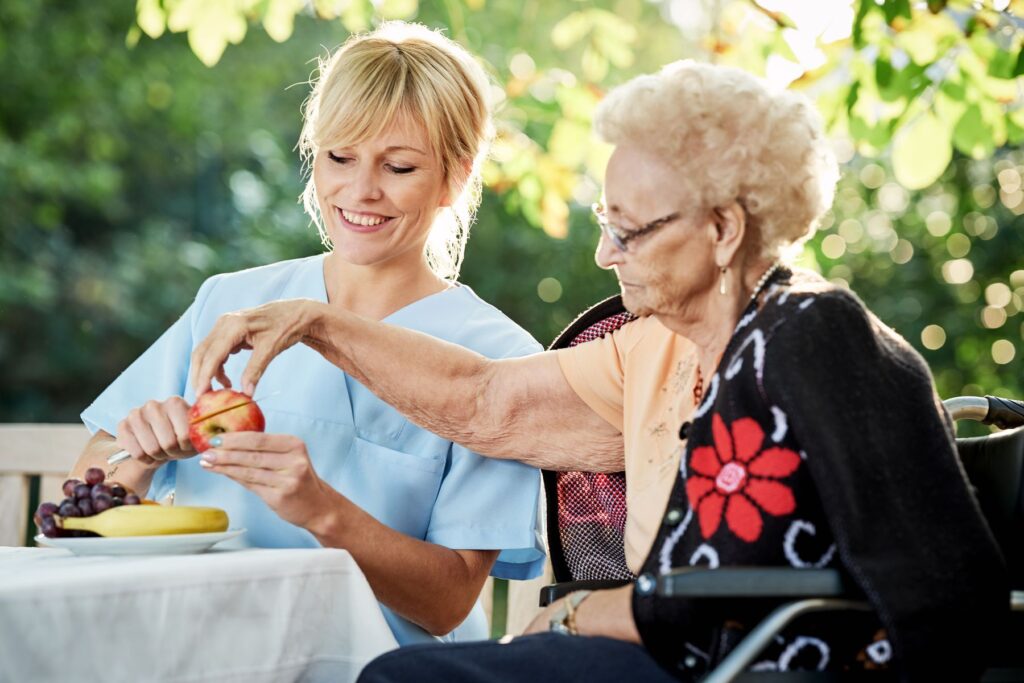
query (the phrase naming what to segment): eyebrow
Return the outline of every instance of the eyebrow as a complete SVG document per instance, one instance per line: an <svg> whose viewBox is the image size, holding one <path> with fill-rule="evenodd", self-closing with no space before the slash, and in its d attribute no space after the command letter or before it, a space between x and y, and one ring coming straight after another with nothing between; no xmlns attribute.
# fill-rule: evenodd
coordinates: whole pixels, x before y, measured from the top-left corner
<svg viewBox="0 0 1024 683"><path fill-rule="evenodd" d="M606 214L607 213L615 212L632 223L636 224L640 223L630 213L618 205L614 204L610 204L605 207Z"/></svg>
<svg viewBox="0 0 1024 683"><path fill-rule="evenodd" d="M401 145L394 145L386 148L384 152L403 151L410 151L424 156L428 156L425 152L417 148L411 146Z"/></svg>

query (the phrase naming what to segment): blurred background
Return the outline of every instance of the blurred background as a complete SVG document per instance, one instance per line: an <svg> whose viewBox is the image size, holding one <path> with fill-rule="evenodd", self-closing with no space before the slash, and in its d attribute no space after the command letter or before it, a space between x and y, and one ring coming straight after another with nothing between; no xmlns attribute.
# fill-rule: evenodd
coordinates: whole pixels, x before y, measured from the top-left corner
<svg viewBox="0 0 1024 683"><path fill-rule="evenodd" d="M462 279L546 344L584 307L617 291L614 277L592 263L599 230L589 217L609 150L589 137L590 112L608 87L683 57L737 65L814 98L828 126L844 171L834 207L799 262L853 288L878 315L920 350L933 369L941 395L998 393L1024 397L1020 361L1024 348L1024 108L1024 3L848 0L611 0L587 3L574 0L141 0L129 2L3 0L0 17L0 422L74 422L81 409L181 314L208 275L316 253L323 248L297 201L303 183L295 146L314 62L355 32L392 17L438 26L479 56L493 77L500 131L486 173L487 192L468 246Z"/></svg>

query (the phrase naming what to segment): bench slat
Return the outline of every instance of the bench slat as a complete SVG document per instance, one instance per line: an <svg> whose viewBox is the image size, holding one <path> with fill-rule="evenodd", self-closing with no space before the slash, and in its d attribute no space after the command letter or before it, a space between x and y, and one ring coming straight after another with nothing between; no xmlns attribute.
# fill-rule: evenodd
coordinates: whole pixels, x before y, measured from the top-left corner
<svg viewBox="0 0 1024 683"><path fill-rule="evenodd" d="M25 530L29 522L28 516L29 494L29 477L18 474L0 475L0 546L23 546L25 535Z"/></svg>

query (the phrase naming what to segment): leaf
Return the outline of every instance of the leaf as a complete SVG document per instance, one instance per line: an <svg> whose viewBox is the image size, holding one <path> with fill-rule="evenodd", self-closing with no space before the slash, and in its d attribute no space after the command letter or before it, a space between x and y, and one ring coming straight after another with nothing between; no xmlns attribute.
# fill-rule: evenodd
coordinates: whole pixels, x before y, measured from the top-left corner
<svg viewBox="0 0 1024 683"><path fill-rule="evenodd" d="M138 0L136 7L137 22L139 27L148 36L153 39L159 38L164 32L166 27L165 14L160 5L159 0Z"/></svg>
<svg viewBox="0 0 1024 683"><path fill-rule="evenodd" d="M967 108L967 103L963 101L962 96L958 98L949 95L944 87L936 95L934 102L935 113L947 126L954 127L964 114Z"/></svg>
<svg viewBox="0 0 1024 683"><path fill-rule="evenodd" d="M586 12L578 11L566 16L552 28L551 39L556 48L566 50L582 40L592 29L592 19Z"/></svg>
<svg viewBox="0 0 1024 683"><path fill-rule="evenodd" d="M368 30L370 25L373 14L373 7L370 0L351 0L345 7L341 14L341 21L344 27L351 33L356 33Z"/></svg>
<svg viewBox="0 0 1024 683"><path fill-rule="evenodd" d="M177 33L189 30L195 24L197 15L202 11L202 0L175 0L167 3L167 28L171 31Z"/></svg>
<svg viewBox="0 0 1024 683"><path fill-rule="evenodd" d="M852 31L852 36L854 47L858 49L864 47L865 43L863 36L863 25L865 20L870 12L878 6L871 0L859 0L857 6L857 11L853 22Z"/></svg>
<svg viewBox="0 0 1024 683"><path fill-rule="evenodd" d="M1024 75L1024 43L1019 51L1017 58L1012 74L1014 78Z"/></svg>
<svg viewBox="0 0 1024 683"><path fill-rule="evenodd" d="M574 86L560 86L556 91L556 99L564 117L589 124L592 119L593 112L598 104L598 97L592 89L581 85Z"/></svg>
<svg viewBox="0 0 1024 683"><path fill-rule="evenodd" d="M893 78L894 70L888 59L879 56L876 60L875 65L875 76L877 84L883 89L888 87L891 83Z"/></svg>
<svg viewBox="0 0 1024 683"><path fill-rule="evenodd" d="M1010 52L998 48L989 60L987 72L991 77L1003 79L1014 79L1017 60Z"/></svg>
<svg viewBox="0 0 1024 683"><path fill-rule="evenodd" d="M214 66L219 60L228 43L237 44L244 38L247 28L246 18L233 7L220 3L205 3L194 13L192 26L188 29L188 42L194 54L208 67Z"/></svg>
<svg viewBox="0 0 1024 683"><path fill-rule="evenodd" d="M130 27L125 37L125 44L126 48L131 49L135 48L141 38L142 32L140 28L136 25Z"/></svg>
<svg viewBox="0 0 1024 683"><path fill-rule="evenodd" d="M1010 145L1019 145L1024 143L1024 109L1019 109L1007 115L1007 140Z"/></svg>
<svg viewBox="0 0 1024 683"><path fill-rule="evenodd" d="M607 74L609 65L606 57L590 45L587 45L584 49L581 58L581 64L583 75L587 80L595 83L603 80Z"/></svg>
<svg viewBox="0 0 1024 683"><path fill-rule="evenodd" d="M287 40L293 33L295 16L303 7L303 0L268 0L267 7L262 22L267 34L276 42L281 43Z"/></svg>
<svg viewBox="0 0 1024 683"><path fill-rule="evenodd" d="M336 0L313 0L312 5L315 13L318 18L327 19L333 19L338 16L337 9L337 4Z"/></svg>
<svg viewBox="0 0 1024 683"><path fill-rule="evenodd" d="M861 85L861 81L855 79L850 86L845 101L846 109L848 114L852 112L858 100L858 95Z"/></svg>
<svg viewBox="0 0 1024 683"><path fill-rule="evenodd" d="M583 162L586 154L590 135L589 126L569 119L560 119L554 125L547 147L549 152L558 163L566 167L574 168Z"/></svg>
<svg viewBox="0 0 1024 683"><path fill-rule="evenodd" d="M922 189L931 185L940 177L947 167L952 157L952 148L949 128L932 113L927 112L900 130L893 144L892 160L894 173L898 181L908 189Z"/></svg>
<svg viewBox="0 0 1024 683"><path fill-rule="evenodd" d="M893 25L898 18L903 18L909 21L912 19L911 9L909 0L886 0L882 5L887 24ZM860 0L863 2L869 2L872 0Z"/></svg>
<svg viewBox="0 0 1024 683"><path fill-rule="evenodd" d="M964 154L976 159L980 159L989 155L994 149L992 132L983 119L981 108L976 104L970 104L953 129L953 143L958 150Z"/></svg>
<svg viewBox="0 0 1024 683"><path fill-rule="evenodd" d="M419 7L418 0L383 0L378 6L378 11L382 18L389 20L408 19L413 17L417 14Z"/></svg>

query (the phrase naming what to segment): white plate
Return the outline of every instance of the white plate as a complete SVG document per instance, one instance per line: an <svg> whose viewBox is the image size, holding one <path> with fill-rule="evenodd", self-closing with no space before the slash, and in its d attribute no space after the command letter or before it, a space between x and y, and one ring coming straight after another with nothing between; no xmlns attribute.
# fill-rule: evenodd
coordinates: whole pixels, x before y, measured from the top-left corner
<svg viewBox="0 0 1024 683"><path fill-rule="evenodd" d="M204 552L216 544L243 534L246 529L236 529L221 532L186 534L173 534L153 536L54 538L48 538L40 534L35 537L37 544L42 546L66 549L78 555L137 555L160 554L192 554Z"/></svg>

